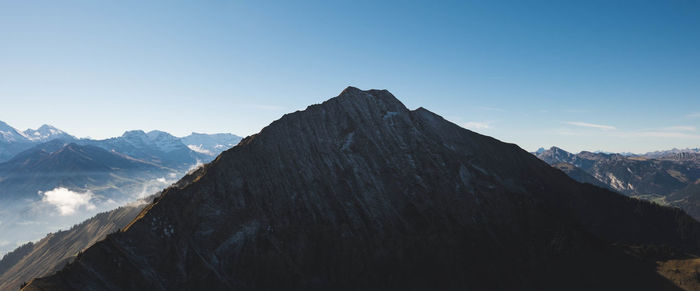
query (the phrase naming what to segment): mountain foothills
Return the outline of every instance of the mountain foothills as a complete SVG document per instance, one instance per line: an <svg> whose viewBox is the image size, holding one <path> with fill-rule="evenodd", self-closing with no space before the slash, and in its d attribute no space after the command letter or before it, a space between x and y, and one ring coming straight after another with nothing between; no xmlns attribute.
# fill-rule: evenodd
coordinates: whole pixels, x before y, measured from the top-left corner
<svg viewBox="0 0 700 291"><path fill-rule="evenodd" d="M631 155L584 152L573 154L556 147L546 150L542 150L535 154L544 161L562 170L577 181L585 182L610 188L623 194L656 202L660 204L680 207L697 219L700 219L700 149L676 150L654 152L641 155Z"/></svg>
<svg viewBox="0 0 700 291"><path fill-rule="evenodd" d="M176 186L167 188L122 229L86 249L61 270L47 277L32 280L23 290L371 290L679 290L698 279L669 271L700 253L700 224L680 210L628 197L603 188L576 181L516 146L466 130L421 107L410 111L387 90L362 91L351 86L334 99L286 115L188 175ZM657 262L669 262L659 272Z"/></svg>
<svg viewBox="0 0 700 291"><path fill-rule="evenodd" d="M45 125L36 130L31 129L21 132L0 121L0 213L0 254L4 254L21 243L39 238L47 233L83 220L101 211L105 211L157 192L197 165L208 162L223 150L238 141L239 137L229 134L194 134L180 139L162 131L128 131L119 137L102 140L79 139L49 125ZM190 147L210 148L208 152L193 151ZM205 139L206 144L194 143ZM185 142L193 137L192 143Z"/></svg>

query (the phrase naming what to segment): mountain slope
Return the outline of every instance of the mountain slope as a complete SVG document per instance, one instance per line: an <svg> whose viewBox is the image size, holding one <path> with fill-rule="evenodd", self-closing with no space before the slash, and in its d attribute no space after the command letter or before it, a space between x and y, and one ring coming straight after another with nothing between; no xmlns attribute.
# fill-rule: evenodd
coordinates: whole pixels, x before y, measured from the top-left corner
<svg viewBox="0 0 700 291"><path fill-rule="evenodd" d="M76 261L52 276L32 281L24 290L264 290L451 289L484 290L613 290L617 289L676 290L669 282L655 273L655 264L625 252L625 244L663 244L696 254L700 247L700 225L681 211L658 206L574 181L518 147L461 128L422 108L410 112L386 90L361 91L350 86L337 97L303 111L288 114L221 155L211 163L185 178L195 181L182 188L169 188L124 229L87 249Z"/></svg>
<svg viewBox="0 0 700 291"><path fill-rule="evenodd" d="M602 182L583 170L571 164L564 162L560 162L558 163L552 164L552 166L562 171L575 180L582 183L588 183L600 187L613 190L606 184Z"/></svg>
<svg viewBox="0 0 700 291"><path fill-rule="evenodd" d="M4 256L0 262L0 290L16 290L24 283L35 277L48 275L60 269L75 258L77 254L98 241L103 239L106 235L115 232L129 223L141 210L146 204L120 207L111 211L99 214L94 217L74 226L69 230L52 233L35 243L29 243Z"/></svg>

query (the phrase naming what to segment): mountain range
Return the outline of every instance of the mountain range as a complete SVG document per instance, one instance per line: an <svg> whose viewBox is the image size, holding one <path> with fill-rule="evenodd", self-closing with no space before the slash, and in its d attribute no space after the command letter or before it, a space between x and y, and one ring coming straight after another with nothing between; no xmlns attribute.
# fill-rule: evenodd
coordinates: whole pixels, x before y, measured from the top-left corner
<svg viewBox="0 0 700 291"><path fill-rule="evenodd" d="M152 194L175 181L189 170L212 159L220 152L239 140L237 136L230 134L195 134L180 139L162 131L128 131L119 137L102 140L78 139L54 127L45 125L36 130L29 129L21 132L0 121L0 156L4 158L0 165L0 234L0 255L10 250L17 244L36 239L51 231L74 224L97 213ZM208 152L191 151L190 146L209 148ZM183 140L206 141L202 143L186 144Z"/></svg>
<svg viewBox="0 0 700 291"><path fill-rule="evenodd" d="M660 151L639 155L629 155L602 153L596 153L584 151L577 154L570 153L557 147L535 153L538 158L562 170L577 181L589 183L609 188L629 196L651 200L664 205L680 207L697 219L700 219L700 204L696 202L700 199L700 153L698 149Z"/></svg>
<svg viewBox="0 0 700 291"><path fill-rule="evenodd" d="M576 181L517 146L466 130L423 108L409 110L387 90L360 90L349 86L336 98L286 115L188 175L176 186L166 188L126 226L78 254L73 261L52 275L30 281L22 290L441 290L679 290L680 285L696 279L657 271L657 262L681 261L700 254L700 224L681 210L627 197L607 189Z"/></svg>
<svg viewBox="0 0 700 291"><path fill-rule="evenodd" d="M122 136L103 140L79 139L61 130L49 125L43 125L37 129L28 129L24 131L20 131L0 120L0 163L10 159L19 153L42 143L57 139L84 145L94 145L110 151L115 151L123 154L139 156L147 160L151 159L165 163L172 162L171 166L180 167L180 162L200 159L207 161L213 158L220 152L231 147L240 141L241 137L228 133L207 134L199 133L193 133L184 137L176 137L166 132L154 130L147 133L141 130L126 131ZM164 156L149 151L154 151L169 154ZM189 160L179 155L189 156Z"/></svg>

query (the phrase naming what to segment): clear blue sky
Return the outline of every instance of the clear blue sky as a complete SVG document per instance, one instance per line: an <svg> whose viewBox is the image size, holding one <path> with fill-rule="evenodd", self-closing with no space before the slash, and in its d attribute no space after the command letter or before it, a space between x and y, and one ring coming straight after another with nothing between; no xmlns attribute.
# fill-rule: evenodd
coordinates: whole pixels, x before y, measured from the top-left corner
<svg viewBox="0 0 700 291"><path fill-rule="evenodd" d="M284 114L337 95L346 86L389 89L411 109L422 106L464 126L530 150L556 145L571 151L593 150L642 152L677 147L700 147L700 2L692 0L644 1L605 1L427 1L423 2L331 1L4 1L0 2L0 120L22 129L48 123L81 137L102 138L119 135L127 129L162 129L177 135L199 132L230 132L245 136L254 133Z"/></svg>

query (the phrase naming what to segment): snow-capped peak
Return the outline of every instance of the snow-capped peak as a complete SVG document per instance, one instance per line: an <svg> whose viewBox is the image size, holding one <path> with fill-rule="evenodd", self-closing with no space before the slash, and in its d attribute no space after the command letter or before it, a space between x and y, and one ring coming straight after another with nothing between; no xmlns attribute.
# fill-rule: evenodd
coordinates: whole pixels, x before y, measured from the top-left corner
<svg viewBox="0 0 700 291"><path fill-rule="evenodd" d="M23 134L15 129L4 122L0 121L0 141L5 142L24 142L28 141L27 137Z"/></svg>
<svg viewBox="0 0 700 291"><path fill-rule="evenodd" d="M65 132L50 125L45 124L35 130L33 129L28 129L23 132L23 134L28 140L39 142L43 142L51 140L58 138L63 138L72 139L75 138Z"/></svg>
<svg viewBox="0 0 700 291"><path fill-rule="evenodd" d="M146 133L141 130L126 131L122 136L122 139L134 146L138 148L143 148L145 147L154 148L164 152L170 152L179 149L185 148L185 145L177 138L166 132L155 130Z"/></svg>

